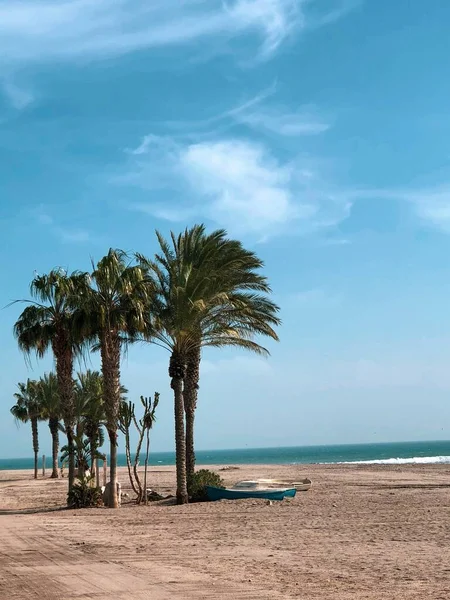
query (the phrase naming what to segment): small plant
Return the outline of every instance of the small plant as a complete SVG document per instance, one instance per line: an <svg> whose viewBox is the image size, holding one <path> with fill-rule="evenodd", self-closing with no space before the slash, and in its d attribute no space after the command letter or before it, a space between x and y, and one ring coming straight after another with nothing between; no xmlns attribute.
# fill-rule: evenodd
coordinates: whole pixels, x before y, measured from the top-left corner
<svg viewBox="0 0 450 600"><path fill-rule="evenodd" d="M147 479L150 439L150 432L156 420L155 412L159 402L160 393L155 392L153 402L151 397L139 397L144 410L144 415L139 421L135 414L135 404L131 402L121 401L119 408L119 428L125 437L125 447L127 464L130 481L133 490L137 496L136 503L139 504L143 501L147 506L149 498L147 492ZM138 439L136 452L133 465L132 462L130 443L130 430L132 422L138 433ZM138 471L141 448L145 437L146 439L146 446L144 472L144 480L143 485L140 479Z"/></svg>
<svg viewBox="0 0 450 600"><path fill-rule="evenodd" d="M78 479L82 479L86 471L89 470L89 465L96 459L105 460L106 456L94 448L93 455L91 444L89 440L81 435L80 436L74 435L74 445L75 461L78 471ZM69 455L69 446L66 445L61 448L61 456L60 458L62 469L68 461Z"/></svg>
<svg viewBox="0 0 450 600"><path fill-rule="evenodd" d="M74 484L68 495L68 506L75 508L80 508L97 507L103 505L101 489L93 484L94 476L89 476L87 477L82 477L77 479Z"/></svg>
<svg viewBox="0 0 450 600"><path fill-rule="evenodd" d="M224 483L219 474L216 473L207 469L202 469L195 472L188 482L188 487L190 495L190 500L193 502L200 502L209 500L208 499L206 487L209 486L222 488L224 487Z"/></svg>

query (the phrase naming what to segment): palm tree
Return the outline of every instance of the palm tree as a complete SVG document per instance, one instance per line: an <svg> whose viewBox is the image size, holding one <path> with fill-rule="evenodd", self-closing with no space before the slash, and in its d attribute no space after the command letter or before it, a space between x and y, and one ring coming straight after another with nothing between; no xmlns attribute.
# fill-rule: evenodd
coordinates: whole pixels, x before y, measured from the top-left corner
<svg viewBox="0 0 450 600"><path fill-rule="evenodd" d="M17 423L21 422L25 423L30 422L32 431L32 437L34 457L34 478L37 479L38 475L38 455L39 451L38 432L38 422L41 418L41 408L39 404L38 391L38 383L34 380L28 379L26 383L18 383L19 392L14 394L16 403L10 410Z"/></svg>
<svg viewBox="0 0 450 600"><path fill-rule="evenodd" d="M80 351L82 340L81 333L74 328L73 313L73 308L79 300L79 294L85 279L85 275L78 273L67 275L62 269L54 269L45 275L37 276L32 280L30 288L33 299L24 310L15 324L14 333L20 349L28 356L34 350L38 357L43 357L48 349L52 349L55 361L55 366L62 412L69 449L69 492L73 485L75 473L73 440L75 419L74 410L73 380L72 376L74 358Z"/></svg>
<svg viewBox="0 0 450 600"><path fill-rule="evenodd" d="M97 371L88 370L84 373L77 373L77 378L74 383L75 387L75 405L76 423L75 428L77 440L82 440L84 434L89 441L91 462L90 467L93 472L94 460L97 450L104 442L103 430L102 427L105 421L105 415L103 403L103 386L101 374ZM80 476L82 467L79 460L79 470L78 475ZM80 441L77 448L80 452Z"/></svg>
<svg viewBox="0 0 450 600"><path fill-rule="evenodd" d="M85 373L81 372L77 373L77 378L75 382L75 403L77 419L76 424L76 431L78 437L86 436L89 442L91 462L90 467L92 473L94 473L95 458L99 455L97 450L104 444L104 438L103 427L106 423L105 408L103 398L103 378L100 372L96 371L92 371L88 369ZM128 391L125 387L121 385L120 390L121 401L125 401Z"/></svg>
<svg viewBox="0 0 450 600"><path fill-rule="evenodd" d="M52 471L51 478L58 478L58 464L59 442L60 421L62 417L59 391L57 379L55 373L51 372L45 375L38 381L38 392L42 413L42 418L47 419L52 439Z"/></svg>
<svg viewBox="0 0 450 600"><path fill-rule="evenodd" d="M259 334L275 340L279 340L272 326L280 325L280 320L277 315L279 308L264 296L271 292L267 278L260 273L263 263L256 254L245 249L239 241L228 239L224 230L219 230L207 235L203 226L196 226L183 234L178 245L178 251L183 253L185 262L194 259L193 269L207 269L213 274L204 281L210 286L211 298L215 299L210 306L212 318L216 319L219 315L225 326L245 328L245 336L241 330L237 339L231 340L233 345L263 355L269 352L258 344L247 342ZM203 331L200 329L197 347L187 357L183 396L186 420L186 458L188 483L193 477L195 466L194 433L194 422L198 396ZM221 346L228 344L221 333L219 341ZM208 293L206 286L204 293Z"/></svg>
<svg viewBox="0 0 450 600"><path fill-rule="evenodd" d="M152 262L139 254L138 259L147 270L157 292L153 305L151 341L166 348L170 353L169 374L174 392L176 457L177 465L177 503L184 503L188 501L187 482L187 454L192 475L194 467L193 427L198 385L201 348L207 346L220 347L233 345L266 355L268 351L254 341L255 335L262 334L278 339L272 326L280 323L277 315L278 307L260 293L270 291L267 281L255 271L262 264L256 256L244 250L240 243L226 239L226 234L222 229L206 236L204 226L196 226L177 237L171 233L172 246L157 232L161 251ZM185 409L187 416L189 445L187 449L184 416Z"/></svg>
<svg viewBox="0 0 450 600"><path fill-rule="evenodd" d="M107 255L100 260L96 266L93 263L93 271L90 277L91 285L84 293L84 300L76 314L76 321L88 339L94 343L94 348L100 350L103 385L103 398L106 420L106 425L110 442L110 464L111 498L109 506L118 508L117 487L117 440L118 418L121 395L120 375L121 353L128 343L136 338L137 334L149 328L146 308L149 302L148 285L145 281L144 272L139 266L131 265L127 255L123 251L110 249Z"/></svg>

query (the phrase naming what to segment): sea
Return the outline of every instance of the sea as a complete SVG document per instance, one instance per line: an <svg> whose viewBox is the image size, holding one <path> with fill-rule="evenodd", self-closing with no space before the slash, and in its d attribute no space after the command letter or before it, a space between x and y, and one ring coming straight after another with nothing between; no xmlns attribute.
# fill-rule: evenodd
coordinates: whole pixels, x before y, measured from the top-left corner
<svg viewBox="0 0 450 600"><path fill-rule="evenodd" d="M197 465L268 464L401 464L450 464L450 441L409 442L362 444L324 445L290 447L250 448L224 450L200 450L196 452ZM33 458L16 458L0 459L0 470L17 470L33 468ZM175 464L175 452L155 452L150 455L150 464L156 466L166 466ZM119 454L118 459L119 466L126 466L125 454ZM50 456L46 462L49 467ZM39 463L41 467L41 458Z"/></svg>

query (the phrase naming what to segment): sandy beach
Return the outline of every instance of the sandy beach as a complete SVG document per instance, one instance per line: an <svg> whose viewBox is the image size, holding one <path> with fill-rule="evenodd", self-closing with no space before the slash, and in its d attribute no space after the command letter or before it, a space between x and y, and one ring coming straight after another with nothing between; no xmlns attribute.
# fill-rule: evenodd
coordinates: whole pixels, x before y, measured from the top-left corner
<svg viewBox="0 0 450 600"><path fill-rule="evenodd" d="M67 480L31 479L31 473L24 471L0 471L0 599L64 600L79 598L141 600L232 598L236 600L269 598L402 600L407 599L448 599L450 595L450 465L356 466L251 466L220 472L227 483L258 477L311 477L314 485L310 491L298 494L295 499L269 505L260 499L176 506L169 500L138 508L126 500L120 510L97 509L17 514L21 509L42 509L64 504ZM174 467L151 468L150 486L163 494L174 493ZM124 491L129 491L126 470L120 469L120 477Z"/></svg>

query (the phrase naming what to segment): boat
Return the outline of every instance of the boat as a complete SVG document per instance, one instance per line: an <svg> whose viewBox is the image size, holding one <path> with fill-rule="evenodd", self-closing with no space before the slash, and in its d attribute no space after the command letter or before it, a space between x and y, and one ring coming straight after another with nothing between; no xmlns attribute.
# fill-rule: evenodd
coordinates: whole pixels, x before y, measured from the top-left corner
<svg viewBox="0 0 450 600"><path fill-rule="evenodd" d="M255 481L261 486L270 488L273 487L285 487L294 488L298 491L307 491L312 487L312 482L309 478L305 478L300 480L289 480L267 479L259 479Z"/></svg>
<svg viewBox="0 0 450 600"><path fill-rule="evenodd" d="M258 480L254 481L243 481L236 483L233 487L228 489L242 491L280 491L284 492L284 497L294 497L296 493L296 489L292 486L284 485L271 485L270 482L266 485L261 482L264 480Z"/></svg>
<svg viewBox="0 0 450 600"><path fill-rule="evenodd" d="M309 490L312 484L311 480L307 478L299 481L293 481L269 479L261 479L249 481L243 481L236 483L233 487L233 489L266 489L293 488L297 491L305 491Z"/></svg>
<svg viewBox="0 0 450 600"><path fill-rule="evenodd" d="M294 497L296 492L294 488L290 489L284 488L275 488L267 489L254 487L244 488L219 488L211 486L207 486L206 491L209 500L214 501L225 499L232 500L251 498L257 498L277 501L281 501L286 497Z"/></svg>

